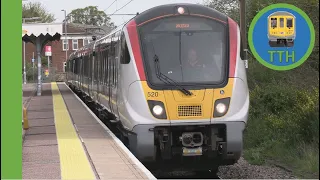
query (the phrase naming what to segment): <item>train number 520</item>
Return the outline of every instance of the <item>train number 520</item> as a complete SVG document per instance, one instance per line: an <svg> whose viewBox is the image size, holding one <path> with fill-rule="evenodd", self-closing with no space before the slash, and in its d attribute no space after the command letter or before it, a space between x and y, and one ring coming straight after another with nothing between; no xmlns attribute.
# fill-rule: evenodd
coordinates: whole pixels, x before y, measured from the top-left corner
<svg viewBox="0 0 320 180"><path fill-rule="evenodd" d="M158 97L158 92L148 92L147 95L149 97Z"/></svg>

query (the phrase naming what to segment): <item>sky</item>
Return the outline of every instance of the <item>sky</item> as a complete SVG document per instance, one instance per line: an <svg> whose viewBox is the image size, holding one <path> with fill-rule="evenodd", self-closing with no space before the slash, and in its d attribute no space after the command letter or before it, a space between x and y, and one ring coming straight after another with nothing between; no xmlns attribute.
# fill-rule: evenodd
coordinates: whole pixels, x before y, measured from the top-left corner
<svg viewBox="0 0 320 180"><path fill-rule="evenodd" d="M22 3L29 2L41 2L46 9L55 16L56 20L55 22L61 22L64 18L64 12L60 10L64 9L69 13L74 9L87 7L88 6L98 6L98 10L105 10L106 14L111 14L129 2L131 0L118 0L111 5L114 0L27 0ZM124 14L122 13L130 14L134 14L138 12L142 12L157 5L175 3L203 3L203 0L134 0L126 6L117 12L115 14ZM116 24L114 25L119 25L132 18L134 16L120 15L112 15L110 20Z"/></svg>

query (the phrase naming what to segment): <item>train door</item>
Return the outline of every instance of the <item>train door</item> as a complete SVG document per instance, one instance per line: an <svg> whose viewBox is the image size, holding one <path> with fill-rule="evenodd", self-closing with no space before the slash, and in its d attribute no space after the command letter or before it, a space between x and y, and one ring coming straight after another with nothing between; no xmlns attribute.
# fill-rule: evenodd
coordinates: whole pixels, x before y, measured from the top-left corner
<svg viewBox="0 0 320 180"><path fill-rule="evenodd" d="M94 62L91 54L88 55L89 65L89 76L88 89L88 93L91 98L93 97L93 87L94 73L93 75Z"/></svg>
<svg viewBox="0 0 320 180"><path fill-rule="evenodd" d="M99 60L97 56L95 54L93 57L93 66L94 64L93 76L94 80L93 81L93 97L94 101L98 101L98 79L99 81L98 76L99 72L98 71ZM98 49L94 48L94 52L97 52L97 50Z"/></svg>
<svg viewBox="0 0 320 180"><path fill-rule="evenodd" d="M79 80L80 82L80 77L79 79L80 75L80 62L78 57L75 59L76 63L76 74L75 72L76 76L77 85L78 83L80 88Z"/></svg>
<svg viewBox="0 0 320 180"><path fill-rule="evenodd" d="M127 117L127 111L124 105L127 97L127 90L131 82L125 80L128 78L126 73L128 68L128 64L130 63L130 56L124 32L122 32L120 42L118 42L122 45L120 46L119 59L119 63L117 77L117 87L118 85L117 92L117 96L118 112L124 116ZM120 117L121 121L123 122L124 126L128 126L128 124L130 124L126 118Z"/></svg>
<svg viewBox="0 0 320 180"><path fill-rule="evenodd" d="M81 56L79 57L80 65L80 72L79 79L80 77L79 85L81 90L82 90L82 86L83 76L84 72L83 71L83 57Z"/></svg>
<svg viewBox="0 0 320 180"><path fill-rule="evenodd" d="M110 90L109 86L110 70L110 54L111 48L110 44L108 44L105 51L105 70L104 77L105 75L104 82L104 98L106 101L106 103L107 109L108 107L111 112L111 106L109 94Z"/></svg>
<svg viewBox="0 0 320 180"><path fill-rule="evenodd" d="M87 54L83 54L83 58L84 66L83 70L84 72L83 79L83 83L82 85L83 91L87 93L87 94L89 93L88 89L89 85L89 79L90 65L89 61L88 56Z"/></svg>
<svg viewBox="0 0 320 180"><path fill-rule="evenodd" d="M106 91L107 87L106 89L107 70L106 68L107 68L108 51L105 44L103 44L100 48L100 53L99 53L101 65L100 77L101 82L100 85L100 89L101 97L98 97L101 99L99 99L101 103L102 104L108 109L110 109L109 102L106 95L107 95Z"/></svg>
<svg viewBox="0 0 320 180"><path fill-rule="evenodd" d="M281 34L279 35L284 36L286 32L285 19L285 17L284 16L280 16L279 19L279 24L278 22L279 25L278 30L278 34Z"/></svg>
<svg viewBox="0 0 320 180"><path fill-rule="evenodd" d="M114 46L115 44L113 35L112 34L111 41L109 55L108 73L108 95L107 95L109 100L110 110L113 114L114 113L113 106L114 101L113 101L112 97L113 91L113 75L115 55L115 50Z"/></svg>
<svg viewBox="0 0 320 180"><path fill-rule="evenodd" d="M114 37L114 48L115 54L113 68L114 66L113 75L113 88L112 99L114 103L111 104L113 104L114 114L119 117L118 106L117 107L118 103L118 82L119 58L120 46L120 42L119 35L116 35L115 39Z"/></svg>
<svg viewBox="0 0 320 180"><path fill-rule="evenodd" d="M75 76L75 61L76 60L72 59L72 82L74 85L75 83L78 88L78 84L74 81L76 81Z"/></svg>
<svg viewBox="0 0 320 180"><path fill-rule="evenodd" d="M101 49L100 44L98 47L97 45L96 51L96 55L95 59L97 60L97 81L96 85L97 83L97 88L96 101L100 103L101 103L100 99L101 89L102 88L101 83L102 80L101 75L101 71L102 63L101 65L102 60L101 55Z"/></svg>

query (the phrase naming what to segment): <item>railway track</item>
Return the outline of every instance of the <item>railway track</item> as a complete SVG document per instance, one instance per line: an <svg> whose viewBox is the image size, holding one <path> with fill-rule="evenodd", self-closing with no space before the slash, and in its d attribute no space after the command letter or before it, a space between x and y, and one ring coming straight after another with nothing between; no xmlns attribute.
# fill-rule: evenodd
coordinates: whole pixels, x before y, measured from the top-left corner
<svg viewBox="0 0 320 180"><path fill-rule="evenodd" d="M217 174L216 172L206 171L197 172L179 171L175 171L165 172L160 169L156 169L158 170L151 170L150 172L158 179L221 179ZM88 106L88 104L84 101L82 97L81 97L72 89L71 89L87 106L98 118L99 116L97 112L99 112L92 106ZM121 137L120 137L118 132L116 132L116 128L109 125L111 124L107 123L106 123L100 119L100 121L104 123L117 137L120 141L121 139ZM149 169L147 165L146 168L148 168Z"/></svg>
<svg viewBox="0 0 320 180"><path fill-rule="evenodd" d="M158 179L221 179L217 174L209 171L195 172L178 171L168 172L162 172L159 170L161 172L152 172L154 176Z"/></svg>

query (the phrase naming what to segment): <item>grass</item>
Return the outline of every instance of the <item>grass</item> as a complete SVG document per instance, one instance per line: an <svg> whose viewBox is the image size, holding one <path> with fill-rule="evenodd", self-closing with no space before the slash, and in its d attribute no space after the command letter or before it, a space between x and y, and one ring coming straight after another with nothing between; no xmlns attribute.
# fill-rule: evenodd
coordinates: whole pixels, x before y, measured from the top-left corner
<svg viewBox="0 0 320 180"><path fill-rule="evenodd" d="M261 66L258 62L252 61L249 66L248 77L250 93L250 108L248 124L245 131L244 148L244 158L252 164L262 165L263 164L275 164L286 168L292 170L293 174L300 178L319 178L319 105L318 101L319 97L319 70L309 65L313 63L313 61L294 70L285 72L274 71Z"/></svg>

